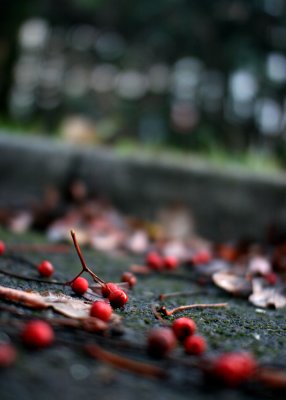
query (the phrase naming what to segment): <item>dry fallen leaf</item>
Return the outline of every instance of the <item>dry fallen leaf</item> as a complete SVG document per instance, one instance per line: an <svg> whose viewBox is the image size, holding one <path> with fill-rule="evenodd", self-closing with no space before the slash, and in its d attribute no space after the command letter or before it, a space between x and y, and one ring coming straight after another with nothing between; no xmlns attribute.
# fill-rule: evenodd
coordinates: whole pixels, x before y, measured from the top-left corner
<svg viewBox="0 0 286 400"><path fill-rule="evenodd" d="M14 289L6 287L0 286L0 297L4 299L23 304L24 305L30 308L42 309L51 308L55 311L70 318L80 319L87 318L89 315L90 304L89 304L82 300L78 299L62 294L50 292L38 293L40 292L28 292L21 290Z"/></svg>
<svg viewBox="0 0 286 400"><path fill-rule="evenodd" d="M253 293L249 296L249 301L256 306L264 308L268 307L277 309L286 307L286 289L285 285L269 286L266 281L262 278L257 278L252 280L252 285Z"/></svg>
<svg viewBox="0 0 286 400"><path fill-rule="evenodd" d="M244 296L248 296L251 292L252 291L251 282L247 280L246 279L245 277L236 275L232 273L224 272L216 272L212 277L214 283L219 287L226 291L235 295Z"/></svg>

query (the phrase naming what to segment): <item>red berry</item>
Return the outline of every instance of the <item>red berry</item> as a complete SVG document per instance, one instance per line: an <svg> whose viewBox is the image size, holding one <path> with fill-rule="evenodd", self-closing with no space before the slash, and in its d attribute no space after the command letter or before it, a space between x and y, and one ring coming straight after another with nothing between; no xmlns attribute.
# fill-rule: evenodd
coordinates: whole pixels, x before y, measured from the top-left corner
<svg viewBox="0 0 286 400"><path fill-rule="evenodd" d="M0 346L0 367L7 367L13 364L16 358L17 353L16 352L15 348L11 344L5 343L1 343Z"/></svg>
<svg viewBox="0 0 286 400"><path fill-rule="evenodd" d="M2 241L0 241L0 255L3 255L5 253L6 247L5 243Z"/></svg>
<svg viewBox="0 0 286 400"><path fill-rule="evenodd" d="M156 252L151 252L147 255L146 260L146 262L149 267L154 270L162 270L163 266L164 266L162 257Z"/></svg>
<svg viewBox="0 0 286 400"><path fill-rule="evenodd" d="M196 355L200 355L204 353L206 349L206 343L205 339L202 336L196 335L192 336L189 336L185 339L184 344L185 351L187 354Z"/></svg>
<svg viewBox="0 0 286 400"><path fill-rule="evenodd" d="M109 320L112 314L112 309L110 305L104 301L97 301L93 303L90 310L90 315L99 319L106 322Z"/></svg>
<svg viewBox="0 0 286 400"><path fill-rule="evenodd" d="M71 285L72 289L75 293L79 295L83 295L87 290L89 286L88 282L85 278L81 277L78 277L73 281Z"/></svg>
<svg viewBox="0 0 286 400"><path fill-rule="evenodd" d="M163 357L167 355L167 354L174 349L177 343L176 337L171 329L166 327L161 328L155 328L149 333L147 345L148 350L149 354L155 357Z"/></svg>
<svg viewBox="0 0 286 400"><path fill-rule="evenodd" d="M172 256L165 256L163 260L164 266L166 269L173 270L177 268L178 268L179 264L177 258L176 258Z"/></svg>
<svg viewBox="0 0 286 400"><path fill-rule="evenodd" d="M213 374L220 378L223 382L231 386L235 386L251 377L255 373L256 363L254 359L251 354L245 353L226 353L219 356L214 362L212 368Z"/></svg>
<svg viewBox="0 0 286 400"><path fill-rule="evenodd" d="M46 260L39 264L38 266L38 270L40 274L41 275L45 277L50 277L54 272L54 268L52 264L48 261Z"/></svg>
<svg viewBox="0 0 286 400"><path fill-rule="evenodd" d="M129 272L124 272L121 277L121 281L124 282L128 283L129 287L131 288L136 285L137 281L137 279L133 273Z"/></svg>
<svg viewBox="0 0 286 400"><path fill-rule="evenodd" d="M178 340L183 340L190 336L194 334L196 330L196 323L191 319L186 317L182 317L175 320L172 325L172 329Z"/></svg>
<svg viewBox="0 0 286 400"><path fill-rule="evenodd" d="M109 297L111 293L117 290L122 290L116 284L109 282L111 283L107 283L103 286L102 286L101 290L103 297Z"/></svg>
<svg viewBox="0 0 286 400"><path fill-rule="evenodd" d="M30 347L35 348L43 348L48 346L52 344L54 340L54 332L51 326L47 322L39 320L35 320L29 322L26 324L22 333L22 339L25 344Z"/></svg>
<svg viewBox="0 0 286 400"><path fill-rule="evenodd" d="M119 289L114 291L109 295L109 300L112 307L115 308L120 308L124 306L128 300L128 296L123 290Z"/></svg>
<svg viewBox="0 0 286 400"><path fill-rule="evenodd" d="M209 251L207 250L201 250L199 251L191 257L191 261L195 266L197 265L206 264L210 262L212 257Z"/></svg>
<svg viewBox="0 0 286 400"><path fill-rule="evenodd" d="M273 272L269 272L271 273L268 273L264 275L264 279L266 280L269 285L275 285L277 283L278 279L278 277L276 273Z"/></svg>

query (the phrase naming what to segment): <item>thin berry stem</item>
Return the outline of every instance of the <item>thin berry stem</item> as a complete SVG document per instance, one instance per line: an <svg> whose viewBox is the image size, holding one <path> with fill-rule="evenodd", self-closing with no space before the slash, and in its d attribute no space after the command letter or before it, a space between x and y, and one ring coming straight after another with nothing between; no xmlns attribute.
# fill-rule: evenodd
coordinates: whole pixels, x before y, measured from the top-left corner
<svg viewBox="0 0 286 400"><path fill-rule="evenodd" d="M83 272L86 272L90 274L95 282L99 283L103 287L106 283L100 278L90 270L90 269L85 262L80 247L76 238L76 234L75 234L74 230L71 230L71 236L77 253L82 265L82 269L80 273L71 281L67 282L66 285L69 285L73 283L78 277L82 275Z"/></svg>
<svg viewBox="0 0 286 400"><path fill-rule="evenodd" d="M166 316L170 316L178 312L179 312L195 308L223 308L228 306L228 303L210 303L208 304L194 304L176 307L176 308L169 310L164 306L162 306L156 311L160 312Z"/></svg>
<svg viewBox="0 0 286 400"><path fill-rule="evenodd" d="M163 319L161 315L158 311L155 305L151 305L151 308L154 315L156 319L157 319L164 325L166 325L167 324L165 320Z"/></svg>

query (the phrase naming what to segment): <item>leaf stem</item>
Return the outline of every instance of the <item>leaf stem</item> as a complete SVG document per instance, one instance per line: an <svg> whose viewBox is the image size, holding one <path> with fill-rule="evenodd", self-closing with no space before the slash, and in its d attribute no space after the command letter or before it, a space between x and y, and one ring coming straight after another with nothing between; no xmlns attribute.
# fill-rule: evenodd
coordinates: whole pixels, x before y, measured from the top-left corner
<svg viewBox="0 0 286 400"><path fill-rule="evenodd" d="M71 230L71 236L76 250L79 258L81 262L82 268L81 272L73 279L71 281L67 282L66 281L66 285L71 285L78 277L82 275L83 272L88 272L86 273L90 274L94 281L98 283L102 286L106 285L105 281L104 281L91 271L89 267L87 265L83 257L80 247L76 238L76 234L75 234L74 230Z"/></svg>
<svg viewBox="0 0 286 400"><path fill-rule="evenodd" d="M170 316L178 312L179 312L195 308L223 308L228 306L228 303L210 303L208 304L194 304L176 307L176 308L169 310L164 306L162 306L156 311L160 312L166 316Z"/></svg>

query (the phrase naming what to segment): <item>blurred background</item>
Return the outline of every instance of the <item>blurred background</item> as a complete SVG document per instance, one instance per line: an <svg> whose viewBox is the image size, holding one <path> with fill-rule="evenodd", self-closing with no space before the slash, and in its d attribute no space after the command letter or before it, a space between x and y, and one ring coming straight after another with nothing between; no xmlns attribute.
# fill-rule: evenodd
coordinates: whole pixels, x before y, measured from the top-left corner
<svg viewBox="0 0 286 400"><path fill-rule="evenodd" d="M0 123L5 131L43 134L60 137L69 142L110 145L127 152L137 148L148 150L195 153L223 163L238 161L254 168L275 169L286 166L286 99L285 95L286 77L286 0L218 0L214 2L207 0L146 0L139 2L124 0L44 0L16 1L0 0Z"/></svg>

